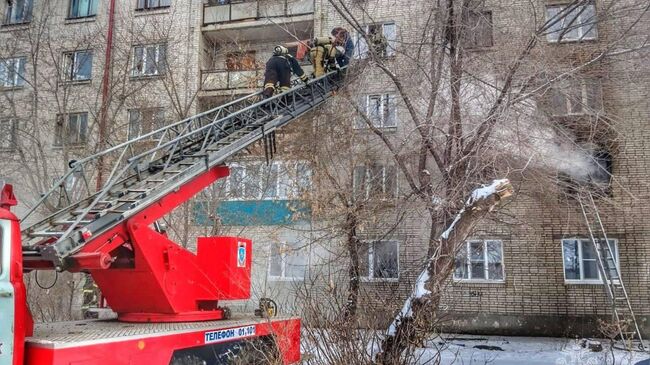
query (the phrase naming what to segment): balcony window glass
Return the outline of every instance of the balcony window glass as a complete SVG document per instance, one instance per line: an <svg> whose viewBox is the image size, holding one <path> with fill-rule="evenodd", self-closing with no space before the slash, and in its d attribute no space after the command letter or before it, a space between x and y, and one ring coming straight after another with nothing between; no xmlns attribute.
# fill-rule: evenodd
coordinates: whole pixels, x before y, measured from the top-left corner
<svg viewBox="0 0 650 365"><path fill-rule="evenodd" d="M95 16L96 14L97 4L98 0L71 0L70 3L69 18L79 18Z"/></svg>

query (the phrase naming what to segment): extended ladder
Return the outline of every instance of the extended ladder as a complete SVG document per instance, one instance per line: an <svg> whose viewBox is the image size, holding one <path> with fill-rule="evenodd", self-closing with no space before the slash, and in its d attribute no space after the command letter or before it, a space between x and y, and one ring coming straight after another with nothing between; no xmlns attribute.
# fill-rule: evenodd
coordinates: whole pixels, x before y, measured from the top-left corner
<svg viewBox="0 0 650 365"><path fill-rule="evenodd" d="M260 91L138 137L78 161L72 161L70 170L60 178L22 218L22 223L36 212L52 211L57 202L64 201L66 205L22 230L23 249L26 266L31 262L50 262L60 271L71 264L65 260L78 251L94 237L114 227L124 220L152 204L208 169L224 162L228 158L323 103L342 83L340 73L331 72L302 85L296 86L283 93L263 100ZM96 190L90 187L97 177L97 171L102 165L112 166L106 182Z"/></svg>
<svg viewBox="0 0 650 365"><path fill-rule="evenodd" d="M632 345L632 341L638 340L640 343L640 348L644 351L646 350L626 289L623 283L619 266L617 264L617 252L613 251L608 238L592 193L586 190L582 190L578 195L578 199L591 241L595 250L599 271L612 307L612 316L619 333L620 338L624 341L626 348L631 349Z"/></svg>

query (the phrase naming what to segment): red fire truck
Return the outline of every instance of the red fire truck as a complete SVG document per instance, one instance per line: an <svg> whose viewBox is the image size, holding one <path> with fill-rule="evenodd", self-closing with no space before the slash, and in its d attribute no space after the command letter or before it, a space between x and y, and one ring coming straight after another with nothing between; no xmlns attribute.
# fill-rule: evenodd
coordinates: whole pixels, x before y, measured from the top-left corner
<svg viewBox="0 0 650 365"><path fill-rule="evenodd" d="M250 299L252 241L238 237L199 237L194 253L173 242L157 222L164 216L229 173L226 159L254 144L263 148L267 160L275 153L275 131L325 102L340 85L337 73L331 73L268 99L254 93L81 159L69 162L69 170L19 219L9 209L17 203L11 185L4 185L0 199L0 365L169 364L173 365L294 363L300 360L300 318L275 316L262 305L261 316L233 314L219 303L224 300ZM23 274L34 270L51 270L89 273L101 292L103 299L117 315L117 319L34 324L28 306Z"/></svg>

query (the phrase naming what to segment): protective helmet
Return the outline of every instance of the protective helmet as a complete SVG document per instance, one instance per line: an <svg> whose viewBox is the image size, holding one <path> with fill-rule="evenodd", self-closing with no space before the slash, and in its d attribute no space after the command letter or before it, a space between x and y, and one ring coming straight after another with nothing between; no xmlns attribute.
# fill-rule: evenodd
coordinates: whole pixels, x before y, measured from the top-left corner
<svg viewBox="0 0 650 365"><path fill-rule="evenodd" d="M287 55L288 53L288 49L285 47L281 45L278 45L274 47L273 51L273 55L278 56Z"/></svg>

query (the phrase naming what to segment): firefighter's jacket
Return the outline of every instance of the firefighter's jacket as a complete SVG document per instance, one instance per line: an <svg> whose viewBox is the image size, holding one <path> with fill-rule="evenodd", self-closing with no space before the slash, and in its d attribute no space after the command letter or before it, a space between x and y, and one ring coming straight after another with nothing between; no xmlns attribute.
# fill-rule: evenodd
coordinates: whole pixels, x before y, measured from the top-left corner
<svg viewBox="0 0 650 365"><path fill-rule="evenodd" d="M296 59L290 55L274 55L268 60L266 64L264 86L264 93L272 95L278 85L283 90L290 88L291 82L291 77L292 73L299 77L302 81L307 81L307 77Z"/></svg>

